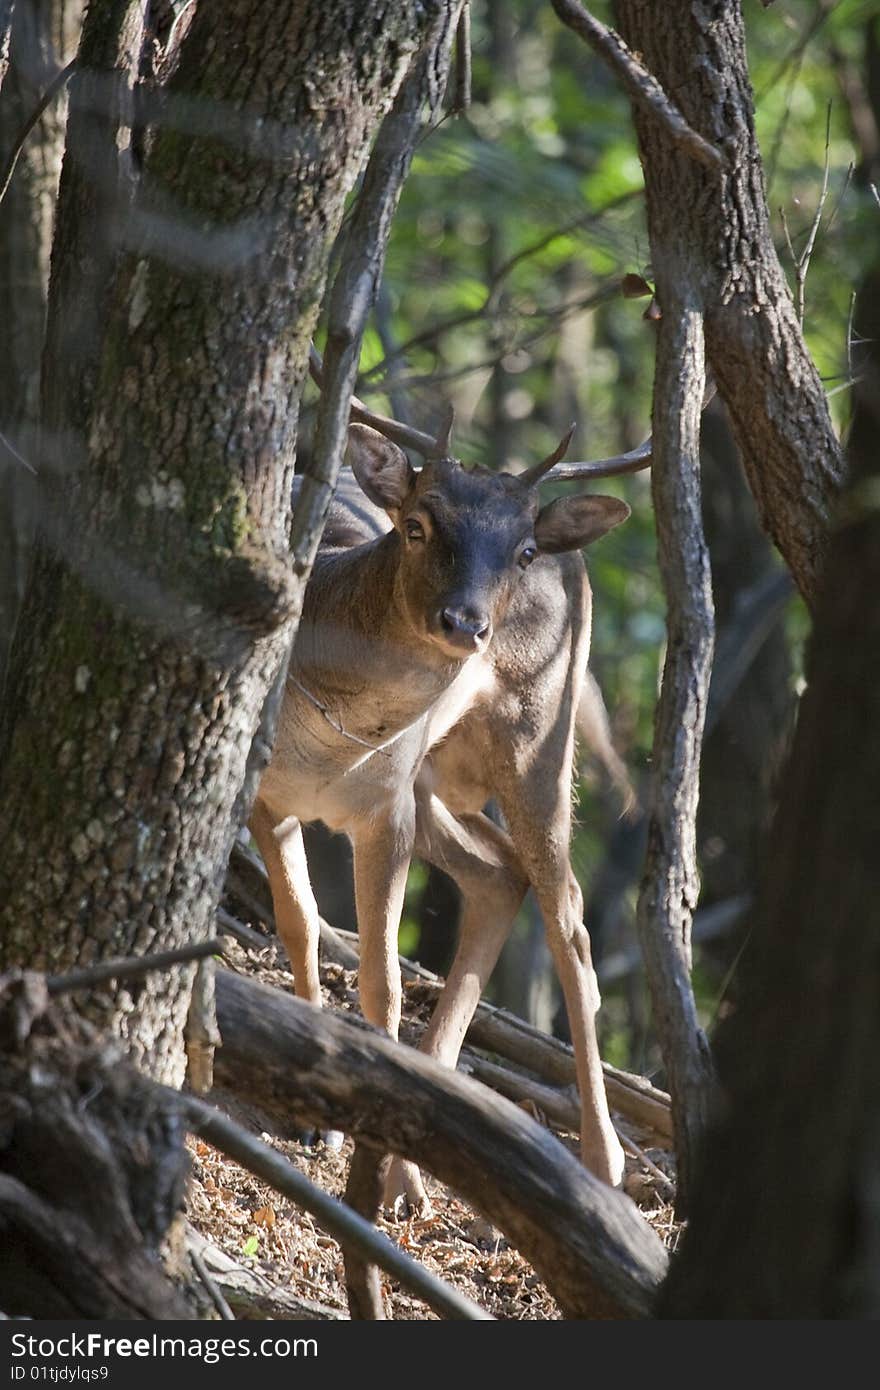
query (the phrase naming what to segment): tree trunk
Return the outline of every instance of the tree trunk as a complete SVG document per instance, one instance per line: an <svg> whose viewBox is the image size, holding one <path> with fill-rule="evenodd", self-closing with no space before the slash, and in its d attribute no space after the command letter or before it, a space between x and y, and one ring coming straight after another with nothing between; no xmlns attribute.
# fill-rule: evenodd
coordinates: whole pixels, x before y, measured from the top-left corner
<svg viewBox="0 0 880 1390"><path fill-rule="evenodd" d="M169 82L138 103L153 127L134 149L116 136L131 126L130 86L141 43L139 3L91 7L74 82L53 263L43 409L41 543L12 657L0 747L0 957L58 970L75 961L156 949L208 934L232 834L232 814L262 707L298 611L302 589L286 558L298 402L333 238L369 142L412 58L446 4L254 4L252 0L220 0L197 9ZM181 1078L189 972L148 985L137 1003L126 989L89 1011L157 1075L174 1083Z"/></svg>
<svg viewBox="0 0 880 1390"><path fill-rule="evenodd" d="M701 870L701 909L739 898L744 906L733 929L702 948L719 974L725 974L742 945L754 918L748 901L757 891L780 777L793 726L794 705L783 606L787 598L785 576L761 530L723 410L714 404L704 413L701 444L703 516L710 556L718 635L700 777L701 784L697 831ZM739 679L725 677L728 654L735 654ZM775 595L772 605L758 604L759 595Z"/></svg>
<svg viewBox="0 0 880 1390"><path fill-rule="evenodd" d="M4 354L0 363L0 643L0 689L16 614L24 589L35 498L34 478L27 466L35 457L39 404L40 358L44 333L51 244L66 117L66 95L61 92L24 143L13 178L0 206L0 321L3 325ZM64 63L74 52L83 9L80 0L31 0L15 9L11 38L10 64L0 104L0 157L5 161L60 63Z"/></svg>
<svg viewBox="0 0 880 1390"><path fill-rule="evenodd" d="M876 1216L880 1173L880 1085L876 1061L880 1044L880 863L876 840L877 785L880 780L880 731L876 694L880 678L880 521L876 441L880 427L880 274L871 286L863 292L856 339L868 348L855 370L863 378L850 443L853 483L842 503L809 660L809 676L770 852L757 932L743 960L744 977L737 1012L718 1036L719 1067L726 1094L724 1117L710 1136L693 1199L691 1222L665 1291L663 1314L677 1318L880 1318L880 1226Z"/></svg>
<svg viewBox="0 0 880 1390"><path fill-rule="evenodd" d="M841 480L842 460L819 377L807 351L791 297L771 237L760 153L756 142L740 0L721 7L712 0L671 0L661 7L638 0L616 0L622 36L675 101L690 126L708 140L722 156L718 167L698 162L655 115L637 106L634 111L645 181L653 269L659 282L664 273L684 277L700 302L705 318L706 355L726 406L763 527L778 546L803 594L813 604L819 591L827 539L829 513Z"/></svg>

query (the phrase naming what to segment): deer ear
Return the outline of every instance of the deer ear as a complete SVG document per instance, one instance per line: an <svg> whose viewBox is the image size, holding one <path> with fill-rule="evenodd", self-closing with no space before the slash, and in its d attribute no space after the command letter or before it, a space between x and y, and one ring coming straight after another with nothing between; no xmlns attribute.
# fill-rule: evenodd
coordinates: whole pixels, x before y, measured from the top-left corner
<svg viewBox="0 0 880 1390"><path fill-rule="evenodd" d="M539 549L547 554L581 549L627 519L630 514L630 507L619 499L605 496L583 495L569 498L557 498L540 511L535 522L535 536Z"/></svg>
<svg viewBox="0 0 880 1390"><path fill-rule="evenodd" d="M349 427L347 459L363 491L371 501L386 511L395 511L401 507L415 478L415 474L404 453L399 447L371 428L359 423Z"/></svg>

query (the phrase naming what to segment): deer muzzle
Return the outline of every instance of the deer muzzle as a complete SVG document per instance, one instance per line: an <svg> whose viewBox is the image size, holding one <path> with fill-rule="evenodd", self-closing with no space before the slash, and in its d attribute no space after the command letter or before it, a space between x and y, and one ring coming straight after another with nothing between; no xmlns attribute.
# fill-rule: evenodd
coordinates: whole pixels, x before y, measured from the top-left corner
<svg viewBox="0 0 880 1390"><path fill-rule="evenodd" d="M487 612L468 605L455 603L445 605L438 613L437 630L445 645L450 646L463 653L469 654L486 649L492 634L491 620Z"/></svg>

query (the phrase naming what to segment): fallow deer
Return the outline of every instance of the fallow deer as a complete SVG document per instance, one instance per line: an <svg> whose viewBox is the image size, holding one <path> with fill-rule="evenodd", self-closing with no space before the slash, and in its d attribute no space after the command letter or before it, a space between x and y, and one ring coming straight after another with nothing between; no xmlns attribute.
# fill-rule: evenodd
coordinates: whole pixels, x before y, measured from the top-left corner
<svg viewBox="0 0 880 1390"><path fill-rule="evenodd" d="M549 459L519 476L462 466L439 440L418 474L396 443L357 423L349 430L350 469L343 472L307 593L292 656L274 752L261 783L250 825L270 877L278 930L291 961L297 994L320 1005L318 965L319 918L306 867L301 825L319 819L352 840L360 952L359 993L364 1016L396 1038L402 1005L396 941L408 869L413 854L447 871L462 891L463 909L457 956L420 1047L448 1066L455 1066L465 1032L528 886L534 889L565 998L574 1047L581 1101L582 1160L600 1179L617 1186L623 1177L623 1153L608 1112L595 1027L599 997L578 885L569 861L574 723L590 646L591 592L579 550L627 518L630 508L614 497L578 495L539 505L538 484L571 468L556 469L572 431ZM385 1193L388 1204L428 1207L417 1168L396 1161ZM651 454L643 450L584 469L602 475L646 466ZM502 830L483 811L492 799L508 827Z"/></svg>

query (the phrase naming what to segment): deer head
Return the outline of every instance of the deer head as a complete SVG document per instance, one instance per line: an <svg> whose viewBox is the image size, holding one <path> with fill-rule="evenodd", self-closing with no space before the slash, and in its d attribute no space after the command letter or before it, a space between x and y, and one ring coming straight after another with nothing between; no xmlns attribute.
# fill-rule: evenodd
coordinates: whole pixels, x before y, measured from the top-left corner
<svg viewBox="0 0 880 1390"><path fill-rule="evenodd" d="M414 470L399 446L368 426L356 423L349 430L349 460L366 497L386 511L400 541L397 600L417 635L440 648L447 657L462 660L486 648L526 571L536 564L532 579L540 577L542 557L582 548L628 518L630 508L617 498L601 496L558 498L541 508L537 487L564 452L571 438L571 430L551 457L521 476L493 472L478 466L467 469L445 453L449 431L419 473Z"/></svg>

